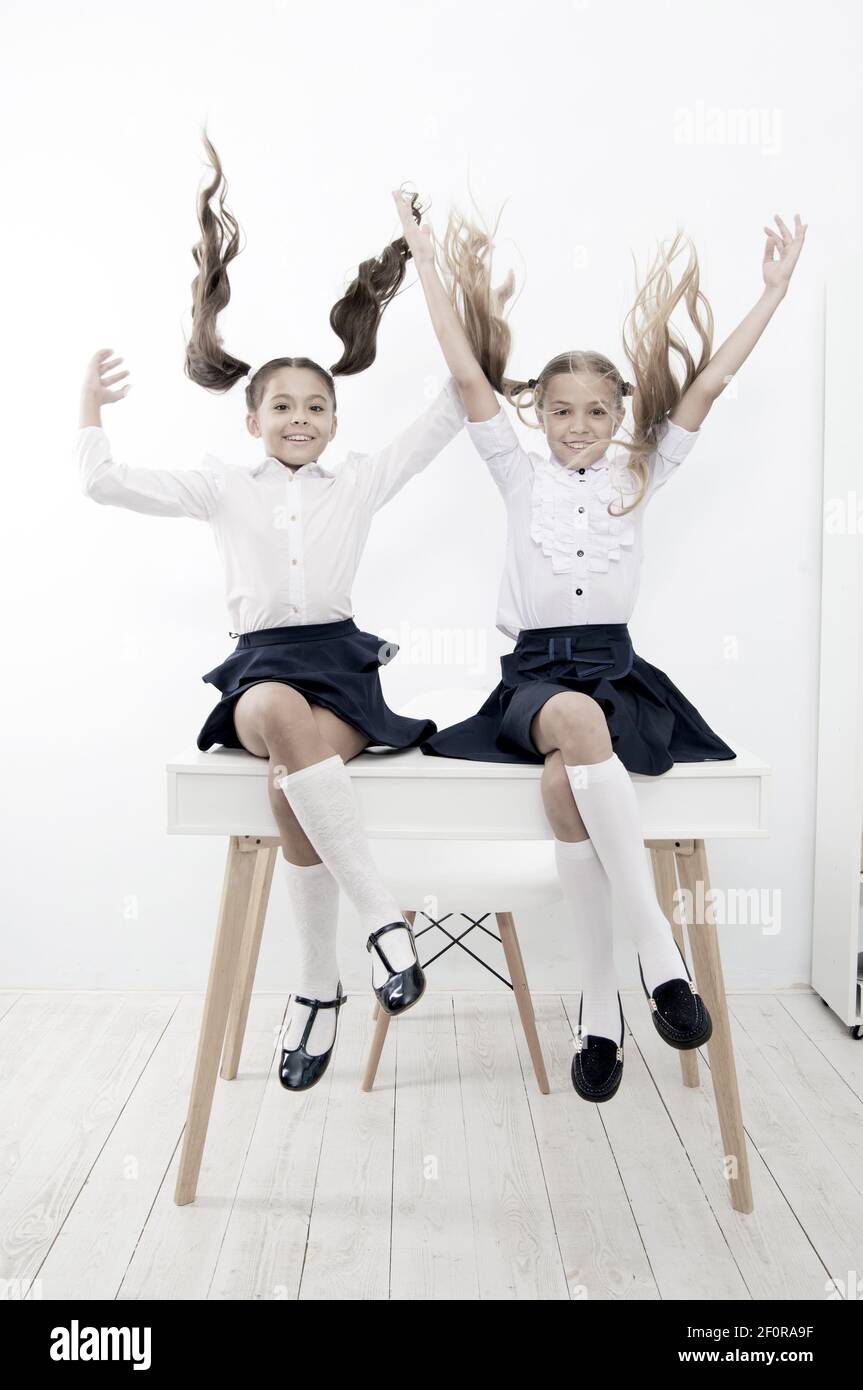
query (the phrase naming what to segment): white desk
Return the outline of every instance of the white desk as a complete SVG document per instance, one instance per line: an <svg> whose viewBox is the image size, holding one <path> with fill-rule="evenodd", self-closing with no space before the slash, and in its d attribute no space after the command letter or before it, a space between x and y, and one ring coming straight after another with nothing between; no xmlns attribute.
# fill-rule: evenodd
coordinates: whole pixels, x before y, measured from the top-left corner
<svg viewBox="0 0 863 1390"><path fill-rule="evenodd" d="M179 1206L194 1200L217 1073L229 1080L237 1073L279 837L267 794L268 760L222 746L204 753L192 746L167 763L167 829L170 834L219 835L228 839L227 865L175 1196ZM482 763L427 757L417 749L394 753L363 753L347 764L367 835L379 840L522 841L553 839L541 802L539 766ZM735 760L676 765L660 777L634 776L646 847L650 848L658 899L685 954L683 922L674 920L677 878L692 904L710 902L705 839L767 836L767 789L770 767L742 749ZM713 1019L713 1036L707 1045L732 1206L743 1213L753 1209L746 1147L716 926L696 919L686 921L695 980ZM680 1052L682 1079L687 1087L700 1084L697 1052ZM366 1076L373 1074L387 1018L380 1022ZM533 1006L521 1000L529 1038ZM543 1075L537 1039L531 1038L539 1078ZM513 938L508 959L518 963L519 953Z"/></svg>
<svg viewBox="0 0 863 1390"><path fill-rule="evenodd" d="M367 835L388 839L552 839L552 833L541 802L539 766L472 762L424 756L417 748L393 753L362 753L348 765ZM677 765L659 777L632 775L642 813L645 840L765 837L769 765L743 750L735 760ZM167 763L167 830L171 834L279 836L267 794L267 760L242 751L218 747L204 753L192 746Z"/></svg>

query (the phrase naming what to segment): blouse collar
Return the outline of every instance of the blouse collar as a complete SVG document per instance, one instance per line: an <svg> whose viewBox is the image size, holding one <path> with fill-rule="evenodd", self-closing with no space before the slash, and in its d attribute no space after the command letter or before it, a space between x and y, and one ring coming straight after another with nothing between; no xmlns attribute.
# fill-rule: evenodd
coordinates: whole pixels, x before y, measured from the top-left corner
<svg viewBox="0 0 863 1390"><path fill-rule="evenodd" d="M265 471L272 473L279 471L296 475L334 477L333 470L319 460L301 465L298 469L291 470L279 460L273 456L267 456L252 466L250 470L251 475L256 477Z"/></svg>
<svg viewBox="0 0 863 1390"><path fill-rule="evenodd" d="M548 448L545 463L563 474L573 474L578 475L578 468L575 463L570 467L561 463L556 457L551 449ZM608 457L608 450L602 457L584 470L589 474L598 473L608 469L610 465L610 461Z"/></svg>

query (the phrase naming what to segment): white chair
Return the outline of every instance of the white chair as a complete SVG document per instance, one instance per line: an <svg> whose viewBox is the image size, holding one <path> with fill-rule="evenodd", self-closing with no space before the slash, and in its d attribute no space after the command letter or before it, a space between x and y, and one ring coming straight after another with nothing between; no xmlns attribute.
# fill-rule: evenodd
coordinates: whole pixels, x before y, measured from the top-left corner
<svg viewBox="0 0 863 1390"><path fill-rule="evenodd" d="M452 938L445 950L460 948L512 989L540 1092L550 1092L528 982L516 927L516 914L535 911L555 904L561 897L551 840L443 839L371 839L372 852L383 879L392 890L419 939L433 926ZM398 711L410 717L432 717L441 729L472 714L483 701L484 692L459 689L436 690L411 700ZM464 945L464 938L476 930L488 931L483 921L493 914L509 975L507 980ZM391 1018L374 1003L377 1026L369 1050L362 1088L371 1091ZM451 933L445 922L456 915L471 925L457 934ZM417 911L422 911L428 923L416 926ZM425 914L420 904L434 904L433 912ZM418 941L419 959L427 963Z"/></svg>
<svg viewBox="0 0 863 1390"><path fill-rule="evenodd" d="M411 912L428 893L459 902L459 908L495 912L540 1090L548 1090L514 924L514 909L539 906L558 894L553 878L552 837L541 800L539 766L472 762L428 757L416 749L398 753L363 753L348 765L362 820L384 872ZM167 763L167 832L226 836L227 860L175 1195L178 1205L194 1201L217 1074L228 1080L236 1076L279 839L267 792L267 762L240 750L219 748L203 753L194 746ZM660 777L632 776L640 806L646 846L650 847L658 898L685 953L684 929L674 918L676 875L694 903L710 902L705 839L766 836L766 788L771 769L762 761L741 749L734 761L676 765ZM687 921L693 976L713 1019L713 1034L707 1048L733 1208L752 1212L750 1177L716 927L711 922ZM449 691L414 703L442 725L473 711L481 701L481 692L460 692L458 710ZM507 877L502 893L494 886L502 855L533 875L530 885ZM375 1032L363 1085L371 1086L389 1020L383 1015ZM698 1057L692 1052L680 1052L683 1084L699 1085Z"/></svg>

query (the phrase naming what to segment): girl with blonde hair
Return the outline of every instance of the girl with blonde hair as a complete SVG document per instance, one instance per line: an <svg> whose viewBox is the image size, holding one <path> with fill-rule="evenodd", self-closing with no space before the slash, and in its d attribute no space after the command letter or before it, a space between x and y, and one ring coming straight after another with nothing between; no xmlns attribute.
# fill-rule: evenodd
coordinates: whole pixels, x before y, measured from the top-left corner
<svg viewBox="0 0 863 1390"><path fill-rule="evenodd" d="M713 315L700 286L696 250L680 233L659 252L625 321L622 341L633 381L599 351L568 351L553 356L533 379L507 376L512 336L502 312L513 290L512 276L492 290L492 238L456 212L451 214L441 248L445 285L438 274L431 227L411 224L403 195L395 196L446 363L467 408L466 430L487 466L507 508L508 535L496 626L515 641L515 651L501 658L501 681L475 715L422 741L425 754L490 761L543 764L542 796L554 835L557 871L577 929L583 985L571 1079L579 1096L601 1102L614 1096L622 1079L624 1022L613 962L612 898L637 947L641 980L659 1036L678 1050L699 1047L711 1037L712 1023L655 895L645 857L638 806L629 772L659 776L676 763L733 759L736 755L667 676L634 652L627 625L638 593L645 508L687 457L714 402L750 353L785 294L806 233L798 215L793 234L779 216L768 233L762 261L763 289L757 302L726 341L713 353ZM547 447L542 453L524 450L495 392L522 413L532 407ZM681 300L701 346L697 361L670 319ZM630 438L618 438L628 397L633 402ZM606 456L612 442L624 449L624 461ZM675 261L686 251L684 272L675 280Z"/></svg>

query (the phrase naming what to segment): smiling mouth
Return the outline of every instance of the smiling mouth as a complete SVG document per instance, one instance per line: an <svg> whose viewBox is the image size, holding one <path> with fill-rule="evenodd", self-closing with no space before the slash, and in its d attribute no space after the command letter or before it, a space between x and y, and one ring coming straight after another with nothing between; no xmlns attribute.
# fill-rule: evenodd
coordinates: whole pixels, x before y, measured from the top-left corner
<svg viewBox="0 0 863 1390"><path fill-rule="evenodd" d="M582 442L574 442L564 441L566 447L572 451L579 452L589 448L596 441Z"/></svg>
<svg viewBox="0 0 863 1390"><path fill-rule="evenodd" d="M292 443L300 443L311 442L313 438L312 436L304 435L298 435L296 436L284 436L285 442Z"/></svg>

